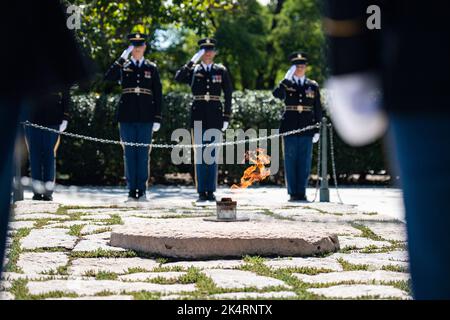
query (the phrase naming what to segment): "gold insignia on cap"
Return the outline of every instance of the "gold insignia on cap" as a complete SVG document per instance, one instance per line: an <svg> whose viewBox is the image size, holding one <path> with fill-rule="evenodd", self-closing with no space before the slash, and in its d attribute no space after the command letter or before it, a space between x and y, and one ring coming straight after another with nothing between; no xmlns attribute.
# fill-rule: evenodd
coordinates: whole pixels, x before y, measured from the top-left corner
<svg viewBox="0 0 450 320"><path fill-rule="evenodd" d="M299 53L297 56L298 59L301 59L302 57L301 53L300 55Z"/></svg>
<svg viewBox="0 0 450 320"><path fill-rule="evenodd" d="M210 44L210 39L206 39L206 43L209 44Z"/></svg>
<svg viewBox="0 0 450 320"><path fill-rule="evenodd" d="M140 34L138 34L140 33L136 34L136 38L139 39L140 38Z"/></svg>

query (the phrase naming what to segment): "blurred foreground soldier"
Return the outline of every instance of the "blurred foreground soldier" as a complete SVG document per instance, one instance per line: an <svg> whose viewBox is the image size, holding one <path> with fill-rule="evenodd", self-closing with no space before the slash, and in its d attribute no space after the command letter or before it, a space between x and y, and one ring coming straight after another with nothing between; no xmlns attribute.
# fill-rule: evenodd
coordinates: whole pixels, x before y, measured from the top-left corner
<svg viewBox="0 0 450 320"><path fill-rule="evenodd" d="M73 35L66 27L66 19L63 8L58 0L50 0L42 2L24 0L24 1L8 3L8 10L0 10L0 35L3 41L14 50L14 58L21 63L5 63L2 68L3 81L0 87L0 266L3 265L5 242L10 210L12 174L13 170L13 152L19 117L22 108L31 105L36 98L51 91L71 86L75 82L87 77L87 69ZM11 58L11 52L7 50L0 50L0 60L9 62ZM58 39L58 54L55 55L54 39ZM34 35L30 37L30 29Z"/></svg>
<svg viewBox="0 0 450 320"><path fill-rule="evenodd" d="M127 36L131 44L113 64L106 73L105 80L120 81L122 88L122 94L119 102L117 118L119 123L120 137L123 142L141 143L150 144L152 140L152 134L160 129L161 118L162 88L158 69L155 64L144 58L147 35L139 33L132 33ZM128 201L147 201L146 196L147 183L149 176L149 159L150 147L124 146L125 173L129 190ZM128 58L131 52L131 59Z"/></svg>
<svg viewBox="0 0 450 320"><path fill-rule="evenodd" d="M297 52L290 55L289 59L292 65L279 85L273 92L274 96L284 101L285 107L281 120L280 133L284 133L290 131L303 128L314 124L321 121L322 115L322 110L319 87L317 82L306 77L305 74L307 62L307 58L304 53ZM285 171L285 177L290 201L307 201L306 194L306 189L310 173L312 157L312 145L319 140L319 135L318 130L311 130L293 135L289 135L283 138L283 144Z"/></svg>
<svg viewBox="0 0 450 320"><path fill-rule="evenodd" d="M28 126L25 128L26 140L29 153L31 171L31 175L33 182L33 190L34 194L32 200L36 200L53 201L52 195L55 178L55 159L57 150L59 146L60 136L55 133ZM64 90L66 91L50 93L38 98L35 107L29 120L32 123L58 130L62 132L66 130L69 117L69 105L70 101L69 90Z"/></svg>
<svg viewBox="0 0 450 320"><path fill-rule="evenodd" d="M415 299L450 299L450 218L448 207L450 172L450 93L447 87L450 82L450 30L442 26L442 22L448 19L447 3L439 1L420 2L391 0L387 1L326 0L324 27L329 43L329 59L332 75L327 85L331 92L331 114L338 132L345 141L354 145L363 145L382 137L389 121L393 140L393 151L400 175L406 212L410 266ZM371 30L367 28L367 7L376 3L381 9L381 30ZM375 94L382 89L384 105ZM426 72L420 67L426 62ZM426 48L428 55L419 48Z"/></svg>
<svg viewBox="0 0 450 320"><path fill-rule="evenodd" d="M206 130L211 129L226 130L230 121L231 111L232 85L227 69L223 65L214 63L214 58L216 54L216 39L206 38L198 41L200 49L187 64L182 67L176 74L175 79L176 81L190 85L194 99L191 109L191 128L194 128L194 122L200 121L202 126L202 137L200 141L196 141L195 133L192 135L195 144L201 144L214 142L214 139L204 139L203 134ZM197 159L199 154L203 154L204 148L201 150L193 150L196 154L195 159L195 178L197 190L199 194L199 201L215 201L215 193L217 184L217 160L212 164L205 163L204 159ZM224 105L222 105L221 98L222 90L224 94ZM200 64L196 64L201 57L202 60ZM216 157L214 149L211 156Z"/></svg>

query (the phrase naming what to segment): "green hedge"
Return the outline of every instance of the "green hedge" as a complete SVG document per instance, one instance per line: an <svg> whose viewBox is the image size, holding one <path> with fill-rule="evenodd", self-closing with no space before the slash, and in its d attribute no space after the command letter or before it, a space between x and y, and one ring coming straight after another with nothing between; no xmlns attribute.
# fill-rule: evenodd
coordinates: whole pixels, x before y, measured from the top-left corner
<svg viewBox="0 0 450 320"><path fill-rule="evenodd" d="M123 155L121 146L103 144L63 137L58 155L58 182L79 185L117 185L125 182L123 176ZM107 95L89 94L72 96L73 103L71 118L67 131L91 136L119 140L117 124L114 120L119 95ZM283 103L273 98L270 91L246 91L233 93L233 117L230 127L246 129L251 128L278 128ZM337 169L340 176L344 177L354 173L367 173L373 171L377 172L386 169L381 142L362 148L352 148L346 145L335 134ZM161 130L154 135L154 143L175 143L170 141L172 130L179 128L188 128L190 95L186 93L174 92L164 95L163 120ZM193 173L193 167L189 165L173 165L170 160L170 151L166 149L153 149L151 155L151 175L153 183L166 183L165 173ZM240 177L247 164L237 164L235 165L220 165L219 170L219 183L231 184L239 181ZM282 157L280 163L281 168L278 174L270 177L266 183L283 184ZM316 166L316 150L314 150L313 173Z"/></svg>

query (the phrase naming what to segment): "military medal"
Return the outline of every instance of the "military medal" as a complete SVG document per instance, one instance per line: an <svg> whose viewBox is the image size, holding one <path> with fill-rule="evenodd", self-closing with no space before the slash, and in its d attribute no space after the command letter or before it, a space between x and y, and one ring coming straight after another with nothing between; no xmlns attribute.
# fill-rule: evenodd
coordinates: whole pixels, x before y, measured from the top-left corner
<svg viewBox="0 0 450 320"><path fill-rule="evenodd" d="M151 72L149 71L145 71L144 73L144 77L147 78L151 78Z"/></svg>

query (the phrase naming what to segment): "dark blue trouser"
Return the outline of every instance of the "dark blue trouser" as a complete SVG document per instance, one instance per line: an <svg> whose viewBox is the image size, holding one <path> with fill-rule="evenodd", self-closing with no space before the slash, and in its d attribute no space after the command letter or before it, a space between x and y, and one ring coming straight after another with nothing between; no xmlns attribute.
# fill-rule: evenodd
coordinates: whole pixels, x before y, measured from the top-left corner
<svg viewBox="0 0 450 320"><path fill-rule="evenodd" d="M128 188L131 192L137 190L145 191L147 187L147 181L149 177L149 155L150 151L148 147L142 147L126 146L124 149L124 156L125 172ZM121 141L127 142L142 143L148 144L151 143L153 123L131 123L121 122L119 126Z"/></svg>
<svg viewBox="0 0 450 320"><path fill-rule="evenodd" d="M11 196L11 189L13 170L13 155L14 145L20 111L20 104L17 102L8 100L0 99L0 278L3 264L7 230L9 220Z"/></svg>
<svg viewBox="0 0 450 320"><path fill-rule="evenodd" d="M31 176L34 181L49 182L54 182L55 178L55 162L56 152L59 145L59 135L55 133L46 131L31 127L26 127L25 132L29 152L31 171ZM59 125L49 125L48 127L55 129L59 129Z"/></svg>
<svg viewBox="0 0 450 320"><path fill-rule="evenodd" d="M312 137L308 136L297 136L287 136L283 138L285 175L286 183L289 195L296 195L303 196L305 195L311 168L312 156Z"/></svg>
<svg viewBox="0 0 450 320"><path fill-rule="evenodd" d="M427 115L425 112L418 115L391 115L392 136L395 148L395 154L400 174L405 203L410 265L414 295L416 299L450 299L450 211L448 202L450 194L450 114L443 114Z"/></svg>
<svg viewBox="0 0 450 320"><path fill-rule="evenodd" d="M218 173L218 165L216 156L217 148L209 147L203 147L202 149L194 150L195 156L195 177L196 185L198 193L205 192L216 192ZM194 143L197 144L213 143L215 140L213 136L210 140L205 140L203 136L204 131L203 131L201 139L193 136L194 138ZM204 156L205 154L209 156L206 159Z"/></svg>

